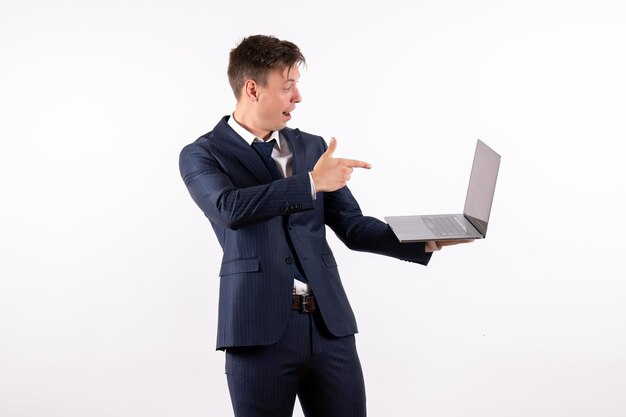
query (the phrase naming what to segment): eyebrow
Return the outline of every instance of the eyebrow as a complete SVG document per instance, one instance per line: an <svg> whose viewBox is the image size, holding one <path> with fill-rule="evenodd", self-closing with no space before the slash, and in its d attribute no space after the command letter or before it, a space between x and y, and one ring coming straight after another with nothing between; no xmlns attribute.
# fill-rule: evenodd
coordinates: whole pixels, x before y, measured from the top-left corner
<svg viewBox="0 0 626 417"><path fill-rule="evenodd" d="M285 86L286 86L291 83L296 84L298 83L298 80L293 79L290 79L286 80L280 85Z"/></svg>

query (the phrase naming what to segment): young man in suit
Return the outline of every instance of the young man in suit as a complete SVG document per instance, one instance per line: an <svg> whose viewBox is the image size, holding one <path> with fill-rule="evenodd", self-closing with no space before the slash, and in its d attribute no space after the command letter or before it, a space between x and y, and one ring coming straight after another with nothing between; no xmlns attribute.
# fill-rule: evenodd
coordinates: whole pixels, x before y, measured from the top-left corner
<svg viewBox="0 0 626 417"><path fill-rule="evenodd" d="M183 149L180 156L180 172L192 197L210 221L223 250L220 279L217 349L226 350L226 374L235 415L239 417L291 417L296 395L306 415L313 417L361 417L366 415L363 377L355 345L356 321L341 283L335 259L325 237L325 226L329 226L348 247L355 250L372 252L426 265L433 250L459 242L399 243L387 224L371 217L364 216L346 184L355 168L371 168L367 162L333 157L338 142L332 137L328 148L323 138L285 127L301 98L298 88L299 68L306 60L295 44L269 36L256 35L245 38L230 53L228 76L237 101L234 113L221 119L214 129Z"/></svg>

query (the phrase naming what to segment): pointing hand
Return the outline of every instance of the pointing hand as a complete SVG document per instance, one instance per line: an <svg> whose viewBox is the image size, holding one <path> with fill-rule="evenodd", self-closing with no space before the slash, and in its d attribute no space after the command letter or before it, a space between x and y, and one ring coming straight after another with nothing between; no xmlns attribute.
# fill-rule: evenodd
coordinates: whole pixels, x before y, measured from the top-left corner
<svg viewBox="0 0 626 417"><path fill-rule="evenodd" d="M346 185L347 181L350 180L353 168L363 168L370 169L372 164L357 160L341 158L334 158L333 155L337 146L337 142L334 136L331 140L327 150L321 155L314 168L311 174L313 179L316 191L324 192L325 191L331 192L341 188Z"/></svg>

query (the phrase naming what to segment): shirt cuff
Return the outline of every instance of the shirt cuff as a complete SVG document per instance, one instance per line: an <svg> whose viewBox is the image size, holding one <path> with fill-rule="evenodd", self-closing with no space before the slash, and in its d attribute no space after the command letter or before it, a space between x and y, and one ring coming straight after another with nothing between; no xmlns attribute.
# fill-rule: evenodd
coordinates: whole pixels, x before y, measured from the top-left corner
<svg viewBox="0 0 626 417"><path fill-rule="evenodd" d="M310 181L311 191L312 199L315 200L316 198L316 191L314 182L312 176L312 172L308 172Z"/></svg>

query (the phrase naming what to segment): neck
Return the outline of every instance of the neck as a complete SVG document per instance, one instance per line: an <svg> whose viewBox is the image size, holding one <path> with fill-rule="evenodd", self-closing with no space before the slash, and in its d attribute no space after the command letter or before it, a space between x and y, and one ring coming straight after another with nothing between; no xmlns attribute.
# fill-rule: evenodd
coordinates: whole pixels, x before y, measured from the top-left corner
<svg viewBox="0 0 626 417"><path fill-rule="evenodd" d="M265 129L259 127L255 120L254 116L249 112L242 108L238 105L234 111L233 116L236 122L243 127L248 131L253 134L260 139L267 140L270 136L272 132Z"/></svg>

